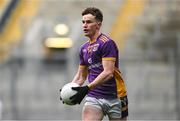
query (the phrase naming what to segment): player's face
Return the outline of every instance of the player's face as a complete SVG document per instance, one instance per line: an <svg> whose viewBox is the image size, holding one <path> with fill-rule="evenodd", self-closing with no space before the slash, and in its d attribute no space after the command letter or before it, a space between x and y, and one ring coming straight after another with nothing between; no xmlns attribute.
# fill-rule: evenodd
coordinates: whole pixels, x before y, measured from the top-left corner
<svg viewBox="0 0 180 121"><path fill-rule="evenodd" d="M85 36L90 37L90 38L94 36L96 33L97 32L98 32L100 28L100 23L99 25L95 18L96 17L91 14L87 14L82 17L83 29Z"/></svg>

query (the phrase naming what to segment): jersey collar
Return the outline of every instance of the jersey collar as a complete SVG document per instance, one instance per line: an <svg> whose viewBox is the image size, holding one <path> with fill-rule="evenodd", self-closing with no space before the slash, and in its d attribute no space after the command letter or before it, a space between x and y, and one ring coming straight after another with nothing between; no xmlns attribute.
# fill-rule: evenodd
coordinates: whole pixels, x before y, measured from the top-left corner
<svg viewBox="0 0 180 121"><path fill-rule="evenodd" d="M100 35L94 40L89 40L89 44L93 44L94 43L99 39L102 34L101 32Z"/></svg>

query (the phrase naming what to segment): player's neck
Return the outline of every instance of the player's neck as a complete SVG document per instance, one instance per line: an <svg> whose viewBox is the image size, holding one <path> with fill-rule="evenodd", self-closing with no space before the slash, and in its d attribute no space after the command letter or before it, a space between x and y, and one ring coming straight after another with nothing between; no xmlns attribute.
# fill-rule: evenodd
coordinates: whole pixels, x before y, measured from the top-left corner
<svg viewBox="0 0 180 121"><path fill-rule="evenodd" d="M95 36L89 37L90 39L90 41L89 39L90 43L94 43L101 33L100 31L97 32L93 35Z"/></svg>

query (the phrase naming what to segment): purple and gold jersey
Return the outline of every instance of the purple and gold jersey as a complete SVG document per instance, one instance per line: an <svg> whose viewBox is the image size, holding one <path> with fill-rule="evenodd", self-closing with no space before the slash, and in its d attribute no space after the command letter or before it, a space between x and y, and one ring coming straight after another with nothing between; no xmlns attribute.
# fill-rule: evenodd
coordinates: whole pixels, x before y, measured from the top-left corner
<svg viewBox="0 0 180 121"><path fill-rule="evenodd" d="M115 67L114 76L112 79L108 80L100 86L97 87L92 90L88 93L88 96L99 98L111 99L113 98L122 97L126 96L126 90L123 79L122 80L121 73L118 68L118 63L119 59L118 54L118 50L116 45L114 41L105 35L103 34L101 34L96 40L94 43L87 42L83 45L82 46L80 52L80 67L82 68L87 67L88 71L88 79L89 83L93 82L96 77L103 71L102 60L108 60L115 61Z"/></svg>

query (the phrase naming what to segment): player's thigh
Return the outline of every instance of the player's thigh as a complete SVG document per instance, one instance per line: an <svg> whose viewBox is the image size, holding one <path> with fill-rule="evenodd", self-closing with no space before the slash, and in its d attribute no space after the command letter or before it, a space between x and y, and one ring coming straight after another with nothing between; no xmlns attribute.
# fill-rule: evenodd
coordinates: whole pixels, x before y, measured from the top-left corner
<svg viewBox="0 0 180 121"><path fill-rule="evenodd" d="M103 118L103 113L101 109L94 106L88 105L84 105L82 115L82 120L85 121L101 121Z"/></svg>
<svg viewBox="0 0 180 121"><path fill-rule="evenodd" d="M123 117L125 118L117 119L109 119L109 121L127 121L127 117Z"/></svg>

